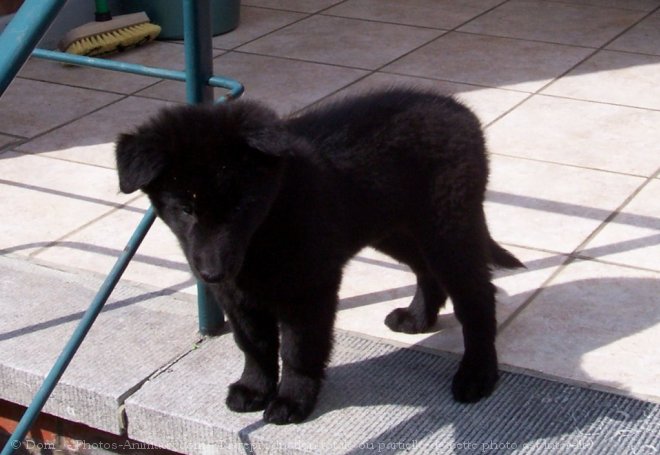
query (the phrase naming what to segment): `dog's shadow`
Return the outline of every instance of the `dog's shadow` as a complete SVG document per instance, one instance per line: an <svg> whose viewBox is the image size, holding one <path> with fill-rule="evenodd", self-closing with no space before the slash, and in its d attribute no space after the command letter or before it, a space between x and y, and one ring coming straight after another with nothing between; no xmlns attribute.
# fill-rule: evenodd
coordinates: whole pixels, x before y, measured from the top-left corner
<svg viewBox="0 0 660 455"><path fill-rule="evenodd" d="M332 415L352 422L349 426L361 427L364 421L383 420L382 431L345 453L373 453L373 449L393 453L416 447L423 453L433 448L436 453L463 453L467 448L476 452L495 447L513 452L527 445L559 444L581 444L594 450L598 447L606 448L615 443L629 451L631 447L640 450L657 431L660 424L660 406L620 396L503 371L497 390L491 397L478 403L465 405L454 402L451 396L451 381L458 364L458 357L437 355L412 349L402 349L340 334L342 347L328 369L327 376L317 407L310 420L325 419ZM626 310L605 315L601 321L611 320L612 330L601 329L598 337L592 337L560 354L572 353L561 361L579 370L584 354L660 323L660 305L651 305L648 297L643 309L639 301L621 301L616 304L627 306ZM575 289L598 289L599 295L621 296L621 288L632 289L634 295L649 296L658 295L659 280L650 279L623 278L581 280L549 287L544 290L552 298L564 298L577 295ZM577 301L573 317L578 317L581 309ZM653 447L660 448L660 435L656 437Z"/></svg>

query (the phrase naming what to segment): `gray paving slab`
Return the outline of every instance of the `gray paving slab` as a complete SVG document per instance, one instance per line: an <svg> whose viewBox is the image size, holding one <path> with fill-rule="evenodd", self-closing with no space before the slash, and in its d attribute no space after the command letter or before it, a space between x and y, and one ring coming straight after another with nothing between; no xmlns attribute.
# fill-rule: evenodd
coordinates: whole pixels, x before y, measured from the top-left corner
<svg viewBox="0 0 660 455"><path fill-rule="evenodd" d="M660 405L645 402L514 373L503 373L499 387L491 398L474 405L461 405L452 400L449 390L457 359L411 349L403 349L337 331L334 353L316 410L307 422L298 425L280 426L264 424L260 412L243 414L230 412L224 405L227 386L240 375L241 357L229 334L205 342L167 370L154 377L126 401L129 437L187 454L272 454L477 453L576 453L635 453L660 447Z"/></svg>
<svg viewBox="0 0 660 455"><path fill-rule="evenodd" d="M116 434L123 429L122 404L125 398L156 371L192 348L198 339L194 299L168 297L168 290L155 291L120 283L108 302L44 408L45 412ZM99 276L79 272L75 273L53 269L19 259L0 256L0 383L0 398L24 405L29 403L96 293L101 280Z"/></svg>

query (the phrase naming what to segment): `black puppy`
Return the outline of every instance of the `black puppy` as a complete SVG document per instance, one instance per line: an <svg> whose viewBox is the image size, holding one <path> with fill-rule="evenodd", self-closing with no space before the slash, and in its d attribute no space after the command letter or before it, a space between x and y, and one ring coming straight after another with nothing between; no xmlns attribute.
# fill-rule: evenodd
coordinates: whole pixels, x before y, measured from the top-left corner
<svg viewBox="0 0 660 455"><path fill-rule="evenodd" d="M392 330L410 333L428 331L449 294L463 328L465 352L451 389L460 402L473 402L492 393L497 380L495 297L489 266L520 267L519 261L490 238L482 206L488 177L488 165L480 123L470 110L451 98L410 89L392 89L367 94L333 103L284 120L260 103L241 101L210 107L181 106L166 110L133 133L120 136L116 153L121 192L130 193L140 188L148 195L157 213L177 236L195 275L207 283L229 318L237 344L246 355L243 376L229 388L226 404L234 411L264 410L264 420L279 424L302 421L313 411L332 344L332 332L343 265L367 244L410 266L417 276L418 288L409 308L394 310L384 321ZM278 349L282 358L282 374L279 380Z"/></svg>

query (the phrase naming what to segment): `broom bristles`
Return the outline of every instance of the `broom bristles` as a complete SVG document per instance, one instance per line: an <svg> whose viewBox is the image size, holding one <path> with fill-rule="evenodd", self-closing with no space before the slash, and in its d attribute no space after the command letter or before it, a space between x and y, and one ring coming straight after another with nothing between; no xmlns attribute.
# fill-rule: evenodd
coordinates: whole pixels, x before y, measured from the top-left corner
<svg viewBox="0 0 660 455"><path fill-rule="evenodd" d="M156 38L162 30L160 26L150 23L148 17L144 12L114 17L111 21L89 23L71 30L60 42L60 49L73 54L89 56L96 56L120 51L143 44Z"/></svg>

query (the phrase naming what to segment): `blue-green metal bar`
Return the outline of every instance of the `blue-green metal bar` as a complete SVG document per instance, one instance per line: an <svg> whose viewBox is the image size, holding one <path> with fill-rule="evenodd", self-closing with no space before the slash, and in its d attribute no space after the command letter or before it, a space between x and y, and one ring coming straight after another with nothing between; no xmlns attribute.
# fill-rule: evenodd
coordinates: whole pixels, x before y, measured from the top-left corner
<svg viewBox="0 0 660 455"><path fill-rule="evenodd" d="M212 25L210 0L183 0L184 42L185 50L186 94L188 102L192 104L211 103L213 99L213 89L206 84L213 72L212 49ZM218 303L202 282L198 281L197 285L198 293L198 308L199 330L203 335L213 335L219 333L224 325L224 316Z"/></svg>
<svg viewBox="0 0 660 455"><path fill-rule="evenodd" d="M220 305L216 301L214 297L206 285L202 282L198 280L197 285L198 317L199 333L209 336L219 335L224 327L224 315Z"/></svg>
<svg viewBox="0 0 660 455"><path fill-rule="evenodd" d="M92 57L83 56L56 51L41 49L34 49L32 56L43 59L50 60L73 65L85 66L140 75L164 79L186 82L187 78L186 72L123 62ZM228 98L236 98L242 94L244 90L244 86L237 81L227 77L210 75L203 83L214 87L218 87L228 89L229 93L218 100L223 101Z"/></svg>
<svg viewBox="0 0 660 455"><path fill-rule="evenodd" d="M0 97L14 78L54 19L67 0L26 0L6 27L0 36L0 85Z"/></svg>
<svg viewBox="0 0 660 455"><path fill-rule="evenodd" d="M4 448L0 455L12 455L20 446L22 441L38 416L41 410L93 324L130 261L156 217L152 207L146 213L130 239L127 245L103 283L89 307L84 314L78 325L30 404Z"/></svg>
<svg viewBox="0 0 660 455"><path fill-rule="evenodd" d="M211 103L213 99L213 89L206 84L206 82L213 74L212 51L211 43L212 39L212 25L210 0L183 0L183 14L186 82L186 97L189 104Z"/></svg>

